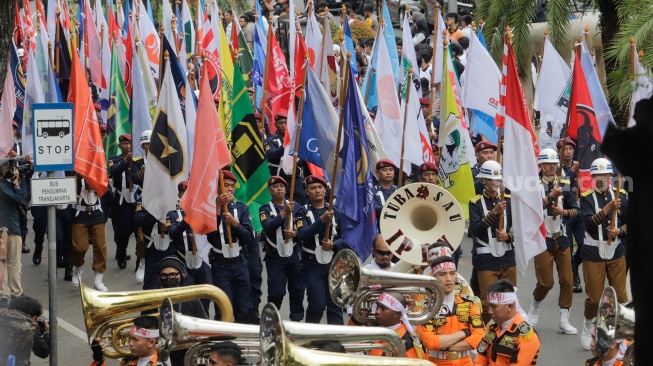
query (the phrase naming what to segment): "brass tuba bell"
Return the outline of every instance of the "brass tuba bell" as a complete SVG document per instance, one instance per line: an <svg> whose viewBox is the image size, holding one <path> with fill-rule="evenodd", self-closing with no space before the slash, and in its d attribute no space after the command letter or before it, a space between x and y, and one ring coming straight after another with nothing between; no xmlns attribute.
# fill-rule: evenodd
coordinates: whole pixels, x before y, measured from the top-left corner
<svg viewBox="0 0 653 366"><path fill-rule="evenodd" d="M131 326L134 317L122 318L127 315L158 308L164 298L168 297L175 303L184 302L199 299L208 298L214 301L220 309L223 321L233 321L233 311L232 306L226 294L216 286L210 285L199 285L187 286L170 289L162 289L139 291L105 292L94 290L85 285L79 278L79 285L84 318L89 343L96 337L104 338L108 330L111 334L110 341L105 342L116 351L104 350L104 356L108 358L118 358L130 355L129 349L125 349L127 343L123 337L122 331Z"/></svg>
<svg viewBox="0 0 653 366"><path fill-rule="evenodd" d="M282 322L275 306L269 303L265 306L261 315L260 335L261 353L261 366L283 366L287 365L306 366L336 365L341 366L353 365L368 366L392 365L397 366L424 366L433 365L430 361L418 359L379 357L371 356L343 354L319 351L300 346L292 342L286 333L287 322ZM356 333L362 327L351 327L339 326L343 328L355 328L350 331ZM317 332L321 325L314 325ZM334 336L333 341L339 341Z"/></svg>
<svg viewBox="0 0 653 366"><path fill-rule="evenodd" d="M609 286L603 291L599 305L596 327L595 348L598 356L603 356L608 352L614 341L625 339L626 340L632 340L634 336L635 322L635 311L619 303L614 288Z"/></svg>
<svg viewBox="0 0 653 366"><path fill-rule="evenodd" d="M374 314L363 315L359 310L375 302L383 291L390 289L397 291L405 295L425 295L424 304L414 311L410 305L407 313L409 321L413 324L423 324L434 317L441 308L444 297L444 291L440 282L432 276L391 272L364 268L356 254L350 250L346 249L338 252L331 264L328 281L331 298L337 306L344 308L352 306L354 319L363 324L375 323ZM412 299L408 298L409 306Z"/></svg>

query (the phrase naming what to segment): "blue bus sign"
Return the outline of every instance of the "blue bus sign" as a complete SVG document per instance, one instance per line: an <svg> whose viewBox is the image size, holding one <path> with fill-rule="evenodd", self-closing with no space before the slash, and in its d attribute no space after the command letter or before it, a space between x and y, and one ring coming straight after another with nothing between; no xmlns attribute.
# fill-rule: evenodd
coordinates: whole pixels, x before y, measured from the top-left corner
<svg viewBox="0 0 653 366"><path fill-rule="evenodd" d="M69 170L74 170L73 164L74 160L74 144L73 103L41 103L39 104L34 104L32 110L33 121L34 153L34 161L35 171L39 172L46 171Z"/></svg>

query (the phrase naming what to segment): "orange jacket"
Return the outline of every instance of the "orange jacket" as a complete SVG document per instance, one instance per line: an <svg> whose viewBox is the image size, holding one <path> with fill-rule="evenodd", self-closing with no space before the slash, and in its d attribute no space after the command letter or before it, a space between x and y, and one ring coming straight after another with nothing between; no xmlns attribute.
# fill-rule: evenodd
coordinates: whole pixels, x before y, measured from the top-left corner
<svg viewBox="0 0 653 366"><path fill-rule="evenodd" d="M406 349L406 358L420 358L413 342L413 338L411 336L408 332L404 324L401 324L395 331L400 338L401 338L405 345ZM368 353L372 356L383 356L383 350L379 349L374 349ZM425 352L423 349L422 351L424 354Z"/></svg>
<svg viewBox="0 0 653 366"><path fill-rule="evenodd" d="M454 301L454 307L445 314L441 313L425 324L418 326L418 333L424 345L428 350L443 351L440 347L440 336L452 334L467 328L472 334L464 339L474 350L477 347L484 335L484 325L480 315L481 311L474 303L473 298L456 294ZM429 359L439 365L443 364L460 365L471 365L471 360L470 355L457 360L445 361L441 359L430 357Z"/></svg>
<svg viewBox="0 0 653 366"><path fill-rule="evenodd" d="M540 341L532 326L523 319L518 312L515 317L504 332L500 336L499 331L499 326L495 324L490 325L487 332L478 347L478 355L474 361L474 366L498 366L515 365L519 366L536 365L538 355L540 347Z"/></svg>
<svg viewBox="0 0 653 366"><path fill-rule="evenodd" d="M121 360L120 365L121 366L136 366L138 363L139 358L137 357L126 357ZM159 354L155 353L153 359L148 362L147 366L164 366L163 362L158 361L158 355ZM106 363L104 361L100 363L94 361L89 365L92 366L106 366Z"/></svg>

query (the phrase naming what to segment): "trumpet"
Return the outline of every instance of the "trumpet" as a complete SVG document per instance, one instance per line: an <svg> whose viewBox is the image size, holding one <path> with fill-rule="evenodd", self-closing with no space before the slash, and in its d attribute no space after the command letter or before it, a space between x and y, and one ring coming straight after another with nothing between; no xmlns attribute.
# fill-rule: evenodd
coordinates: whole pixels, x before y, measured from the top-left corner
<svg viewBox="0 0 653 366"><path fill-rule="evenodd" d="M282 322L275 306L269 303L264 307L261 318L260 334L261 354L261 366L282 366L287 365L306 366L335 365L344 366L348 365L375 366L383 365L404 366L422 366L433 365L429 360L411 359L400 357L393 358L343 354L319 351L300 346L292 342L286 328L290 323ZM362 331L365 327L349 327L354 334ZM314 331L319 333L323 326L319 325L313 325ZM334 342L341 340L334 335L333 338ZM405 356L405 346L400 342L403 351ZM333 327L348 328L343 326L331 326Z"/></svg>
<svg viewBox="0 0 653 366"><path fill-rule="evenodd" d="M200 285L188 286L171 289L163 289L140 291L108 292L97 291L85 286L80 277L80 293L86 329L89 343L96 337L106 339L106 343L114 350L107 348L103 353L106 358L118 358L131 355L128 346L129 339L128 328L132 325L134 317L121 318L130 314L158 308L164 298L169 297L174 303L185 302L198 299L208 298L214 301L220 309L223 321L233 321L233 311L232 306L226 294L216 286L210 285Z"/></svg>
<svg viewBox="0 0 653 366"><path fill-rule="evenodd" d="M394 273L386 271L364 268L354 252L348 249L339 251L332 262L329 273L329 291L334 303L340 307L345 308L350 306L354 308L353 316L356 321L365 324L375 323L374 315L369 312L365 315L361 310L367 309L376 301L383 291L390 289L397 291L405 295L407 300L409 321L413 324L423 324L434 317L441 308L444 297L444 291L440 282L434 277L414 274ZM423 305L417 306L411 295L424 295Z"/></svg>

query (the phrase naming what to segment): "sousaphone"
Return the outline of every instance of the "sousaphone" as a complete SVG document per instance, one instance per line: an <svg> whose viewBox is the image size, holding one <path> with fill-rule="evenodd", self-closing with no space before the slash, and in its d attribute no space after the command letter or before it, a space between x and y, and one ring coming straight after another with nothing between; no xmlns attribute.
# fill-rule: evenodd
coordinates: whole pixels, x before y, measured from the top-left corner
<svg viewBox="0 0 653 366"><path fill-rule="evenodd" d="M599 306L596 327L595 348L598 356L604 356L610 349L614 341L623 340L631 340L634 338L635 320L635 311L619 303L614 288L609 286L603 292Z"/></svg>

